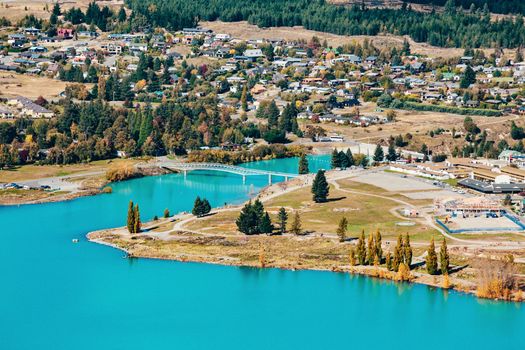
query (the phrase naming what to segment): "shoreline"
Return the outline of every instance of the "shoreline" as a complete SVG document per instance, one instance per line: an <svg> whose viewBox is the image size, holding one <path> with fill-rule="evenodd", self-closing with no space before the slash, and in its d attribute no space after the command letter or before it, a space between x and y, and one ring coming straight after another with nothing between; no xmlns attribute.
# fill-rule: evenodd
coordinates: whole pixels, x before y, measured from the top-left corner
<svg viewBox="0 0 525 350"><path fill-rule="evenodd" d="M522 301L484 298L477 296L475 287L471 282L455 278L451 280L451 285L447 288L442 285L443 276L439 275L433 276L411 270L411 278L408 280L400 280L395 277L396 273L383 267L371 266L334 266L331 268L324 268L319 266L309 267L289 265L271 264L266 264L262 266L259 264L252 264L228 257L215 258L211 256L206 257L201 255L201 259L192 258L192 254L182 255L175 257L163 257L152 255L134 253L129 249L95 236L99 233L107 232L108 230L92 231L86 235L88 242L94 243L113 248L123 252L127 255L123 258L130 258L160 260L184 263L191 263L208 264L235 267L244 267L262 269L276 269L289 271L293 272L298 271L313 271L341 273L360 276L398 283L406 283L440 289L444 292L451 290L462 294L469 295L477 299L508 302L515 303L519 303ZM467 285L465 284L470 284L470 289Z"/></svg>
<svg viewBox="0 0 525 350"><path fill-rule="evenodd" d="M487 298L477 295L478 284L471 269L459 270L446 278L442 275L430 275L415 265L408 278L403 277L383 266L351 266L346 259L350 245L334 243L334 238L329 235L317 235L295 236L291 235L273 236L248 236L225 234L216 229L217 233L196 231L183 227L194 219L191 215L187 214L144 223L147 228L144 233L130 236L125 227L105 229L88 233L86 237L89 241L109 246L123 251L130 257L188 262L215 264L229 266L263 268L276 268L286 270L307 270L340 272L395 281L405 281L445 290L453 290L472 295L479 299L498 300L517 302L524 301L520 292L511 293L509 299ZM270 199L281 196L305 186L312 180L311 174L299 177L284 184L277 183L262 189L257 196L263 203ZM332 171L327 173L330 184L355 173L345 171ZM244 203L231 207L215 209L215 214L225 211L241 210ZM160 232L153 229L175 221L172 228ZM330 245L328 249L321 248Z"/></svg>

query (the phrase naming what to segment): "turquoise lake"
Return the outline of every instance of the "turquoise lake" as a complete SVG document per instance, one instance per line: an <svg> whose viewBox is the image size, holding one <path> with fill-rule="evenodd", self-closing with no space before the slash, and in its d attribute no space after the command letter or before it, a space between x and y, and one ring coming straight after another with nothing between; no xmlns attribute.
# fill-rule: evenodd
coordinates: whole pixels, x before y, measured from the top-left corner
<svg viewBox="0 0 525 350"><path fill-rule="evenodd" d="M185 177L177 174L137 179L112 185L113 194L88 197L66 202L0 208L0 350L33 349L326 349L334 348L397 349L525 349L525 305L479 300L469 295L432 289L425 286L402 284L339 273L246 268L142 259L124 259L121 251L86 241L85 234L92 230L124 225L129 199L139 203L144 221L162 213L166 207L172 212L190 210L196 195L208 198L213 206L242 202L266 185L267 177L249 177L245 186L240 176L218 173L194 172ZM283 159L244 165L286 172L297 172L297 159ZM311 158L311 170L329 167L329 157ZM74 238L81 240L78 244L71 243Z"/></svg>

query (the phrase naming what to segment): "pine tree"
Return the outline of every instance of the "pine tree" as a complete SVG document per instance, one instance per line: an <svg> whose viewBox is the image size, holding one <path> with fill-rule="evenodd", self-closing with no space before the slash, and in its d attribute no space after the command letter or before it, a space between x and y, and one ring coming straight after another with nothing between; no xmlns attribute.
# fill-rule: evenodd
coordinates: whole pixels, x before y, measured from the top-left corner
<svg viewBox="0 0 525 350"><path fill-rule="evenodd" d="M408 40L405 39L403 43L402 54L403 54L407 56L411 54L410 44L409 44Z"/></svg>
<svg viewBox="0 0 525 350"><path fill-rule="evenodd" d="M278 121L280 113L278 108L274 100L272 100L272 101L269 105L266 112L267 113L268 123L268 127L271 131L271 129L275 129L278 125Z"/></svg>
<svg viewBox="0 0 525 350"><path fill-rule="evenodd" d="M339 151L338 153L339 163L341 168L344 169L348 168L349 166L348 160L345 153L343 151Z"/></svg>
<svg viewBox="0 0 525 350"><path fill-rule="evenodd" d="M194 202L194 207L193 205L192 213L193 215L198 217L202 215L202 202L199 196L197 196Z"/></svg>
<svg viewBox="0 0 525 350"><path fill-rule="evenodd" d="M440 252L441 273L448 276L450 262L449 261L449 257L448 250L445 237L443 239L440 251Z"/></svg>
<svg viewBox="0 0 525 350"><path fill-rule="evenodd" d="M365 237L364 230L362 230L361 234L358 240L357 248L356 255L357 253L357 258L360 265L365 265L366 263L366 256Z"/></svg>
<svg viewBox="0 0 525 350"><path fill-rule="evenodd" d="M133 201L130 201L128 206L127 223L127 228L129 233L135 233L134 230L135 217L134 216L134 205Z"/></svg>
<svg viewBox="0 0 525 350"><path fill-rule="evenodd" d="M388 152L386 157L388 161L393 162L395 162L396 161L398 157L393 143L391 143L388 148Z"/></svg>
<svg viewBox="0 0 525 350"><path fill-rule="evenodd" d="M355 165L355 161L354 160L353 155L350 148L348 148L346 152L346 156L348 167L354 166Z"/></svg>
<svg viewBox="0 0 525 350"><path fill-rule="evenodd" d="M410 243L410 238L408 234L409 233L406 233L405 240L403 244L403 250L404 262L410 270L411 266L413 253Z"/></svg>
<svg viewBox="0 0 525 350"><path fill-rule="evenodd" d="M426 260L426 264L427 272L431 275L436 275L438 272L438 266L437 255L435 251L435 248L434 239L432 236L429 248L427 252Z"/></svg>
<svg viewBox="0 0 525 350"><path fill-rule="evenodd" d="M168 208L166 208L163 213L164 218L168 218L170 216L170 212Z"/></svg>
<svg viewBox="0 0 525 350"><path fill-rule="evenodd" d="M203 198L202 203L202 214L200 215L205 215L209 213L211 210L211 206L209 202L206 198Z"/></svg>
<svg viewBox="0 0 525 350"><path fill-rule="evenodd" d="M273 232L274 227L272 223L269 215L268 212L265 212L260 221L259 227L259 231L262 233L266 233L268 234Z"/></svg>
<svg viewBox="0 0 525 350"><path fill-rule="evenodd" d="M329 192L329 186L326 179L324 170L319 170L316 175L313 182L311 191L313 194L313 198L314 202L319 203L326 202Z"/></svg>
<svg viewBox="0 0 525 350"><path fill-rule="evenodd" d="M384 159L384 153L381 145L378 144L374 152L373 160L376 162L382 162Z"/></svg>
<svg viewBox="0 0 525 350"><path fill-rule="evenodd" d="M241 232L247 235L251 235L260 233L259 230L259 217L254 209L251 201L244 206L239 215L236 221L236 224L240 232Z"/></svg>
<svg viewBox="0 0 525 350"><path fill-rule="evenodd" d="M299 174L308 174L309 172L309 167L308 160L305 154L302 154L299 159Z"/></svg>
<svg viewBox="0 0 525 350"><path fill-rule="evenodd" d="M56 2L53 7L52 12L55 16L59 16L61 15L61 11L60 4L57 2Z"/></svg>
<svg viewBox="0 0 525 350"><path fill-rule="evenodd" d="M334 149L331 156L331 165L332 169L340 168L341 167L341 163L339 155L339 152L336 150L338 149Z"/></svg>
<svg viewBox="0 0 525 350"><path fill-rule="evenodd" d="M301 219L300 215L298 211L296 211L292 223L291 222L290 232L296 235L300 235L302 232L302 226Z"/></svg>
<svg viewBox="0 0 525 350"><path fill-rule="evenodd" d="M134 233L140 233L141 231L141 225L140 212L138 204L136 204L134 210L134 227L133 229Z"/></svg>
<svg viewBox="0 0 525 350"><path fill-rule="evenodd" d="M288 218L288 215L285 208L283 207L281 207L278 214L278 217L280 229L280 233L283 234L286 232L286 226Z"/></svg>
<svg viewBox="0 0 525 350"><path fill-rule="evenodd" d="M340 220L337 230L337 234L340 242L344 242L346 239L346 235L347 231L348 221L345 216Z"/></svg>
<svg viewBox="0 0 525 350"><path fill-rule="evenodd" d="M469 66L468 65L463 76L460 82L460 88L465 89L469 88L472 83L473 85L476 81L476 74L473 69Z"/></svg>

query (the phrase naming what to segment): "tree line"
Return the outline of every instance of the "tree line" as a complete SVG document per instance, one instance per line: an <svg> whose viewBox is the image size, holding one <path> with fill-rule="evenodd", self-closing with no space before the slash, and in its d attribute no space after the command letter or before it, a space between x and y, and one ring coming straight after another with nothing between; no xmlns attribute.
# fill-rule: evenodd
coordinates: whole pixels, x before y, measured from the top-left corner
<svg viewBox="0 0 525 350"><path fill-rule="evenodd" d="M429 13L415 11L405 5L402 9L370 8L362 5L346 6L337 6L322 0L279 0L275 1L259 0L218 0L211 2L203 0L126 0L126 4L133 10L132 18L139 17L154 25L174 30L195 26L199 20L213 21L220 20L228 22L245 20L261 27L294 26L303 26L308 29L343 35L377 35L383 33L389 33L397 35L408 35L418 42L426 42L436 46L449 47L518 47L525 44L525 35L523 18L505 18L492 21L487 8L469 12L457 11L455 6L448 6L444 12L433 11Z"/></svg>

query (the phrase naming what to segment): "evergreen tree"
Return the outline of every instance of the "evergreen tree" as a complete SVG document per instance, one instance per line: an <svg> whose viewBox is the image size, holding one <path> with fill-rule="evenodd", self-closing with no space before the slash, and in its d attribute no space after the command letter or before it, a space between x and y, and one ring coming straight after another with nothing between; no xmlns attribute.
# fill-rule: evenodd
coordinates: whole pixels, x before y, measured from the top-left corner
<svg viewBox="0 0 525 350"><path fill-rule="evenodd" d="M444 237L442 243L440 250L441 273L445 275L448 275L450 262L449 261L449 257L447 245L446 240Z"/></svg>
<svg viewBox="0 0 525 350"><path fill-rule="evenodd" d="M391 143L388 148L387 159L387 160L391 162L395 162L396 161L398 157L393 143Z"/></svg>
<svg viewBox="0 0 525 350"><path fill-rule="evenodd" d="M260 221L259 227L259 231L262 233L272 233L274 227L272 223L269 215L268 212L265 212Z"/></svg>
<svg viewBox="0 0 525 350"><path fill-rule="evenodd" d="M357 258L360 265L365 265L366 263L366 256L365 237L364 230L362 230L360 237L359 237L357 246L356 251Z"/></svg>
<svg viewBox="0 0 525 350"><path fill-rule="evenodd" d="M301 218L299 212L300 211L296 211L294 217L294 218L291 224L290 231L292 233L295 235L299 235L302 234L302 225Z"/></svg>
<svg viewBox="0 0 525 350"><path fill-rule="evenodd" d="M408 40L405 39L403 42L402 54L407 56L411 54L410 44L409 44Z"/></svg>
<svg viewBox="0 0 525 350"><path fill-rule="evenodd" d="M343 151L339 151L338 156L340 165L342 169L345 169L349 167L349 163L345 153Z"/></svg>
<svg viewBox="0 0 525 350"><path fill-rule="evenodd" d="M279 110L274 100L272 100L267 109L268 127L271 130L277 128L278 124L278 121L280 114Z"/></svg>
<svg viewBox="0 0 525 350"><path fill-rule="evenodd" d="M432 275L436 275L438 272L438 266L437 255L435 251L435 246L433 237L432 236L429 248L427 252L426 260L426 264L427 272Z"/></svg>
<svg viewBox="0 0 525 350"><path fill-rule="evenodd" d="M349 167L356 165L354 160L353 155L350 148L348 148L346 152L346 158L348 166Z"/></svg>
<svg viewBox="0 0 525 350"><path fill-rule="evenodd" d="M339 224L337 229L337 233L340 242L344 242L346 239L347 230L348 222L345 216L339 221Z"/></svg>
<svg viewBox="0 0 525 350"><path fill-rule="evenodd" d="M329 192L329 186L325 176L325 172L323 170L319 170L316 175L313 182L311 191L313 194L313 200L317 203L326 202Z"/></svg>
<svg viewBox="0 0 525 350"><path fill-rule="evenodd" d="M57 2L56 2L53 7L52 12L52 14L56 16L60 16L61 14L61 8L59 3Z"/></svg>
<svg viewBox="0 0 525 350"><path fill-rule="evenodd" d="M203 198L202 203L202 214L200 215L205 215L209 213L211 210L211 206L209 202L206 198Z"/></svg>
<svg viewBox="0 0 525 350"><path fill-rule="evenodd" d="M259 230L259 218L253 207L251 201L245 205L241 211L239 216L236 222L237 228L238 226L239 231L247 235L251 235L260 233Z"/></svg>
<svg viewBox="0 0 525 350"><path fill-rule="evenodd" d="M163 213L164 218L168 218L170 216L170 212L168 208L166 208Z"/></svg>
<svg viewBox="0 0 525 350"><path fill-rule="evenodd" d="M129 233L134 233L135 216L133 215L135 214L134 210L134 206L133 201L130 201L128 206L127 223L127 228Z"/></svg>
<svg viewBox="0 0 525 350"><path fill-rule="evenodd" d="M194 201L194 205L192 210L192 214L198 217L200 217L207 214L211 211L211 207L210 204L207 199L203 198L202 200L198 195Z"/></svg>
<svg viewBox="0 0 525 350"><path fill-rule="evenodd" d="M384 159L384 153L381 145L378 144L375 149L373 158L374 162L382 162Z"/></svg>
<svg viewBox="0 0 525 350"><path fill-rule="evenodd" d="M278 217L280 229L280 233L283 234L286 232L286 226L288 218L288 215L285 208L283 207L281 207L278 214Z"/></svg>
<svg viewBox="0 0 525 350"><path fill-rule="evenodd" d="M341 166L341 160L339 156L339 151L338 153L337 149L334 149L331 156L331 165L332 169L340 168Z"/></svg>
<svg viewBox="0 0 525 350"><path fill-rule="evenodd" d="M257 198L252 205L251 201L245 205L241 211L239 216L236 222L239 231L248 235L259 234L263 232L268 233L268 225L269 215L267 219L266 217L267 213L265 213L263 204ZM271 225L271 220L269 221L270 225ZM273 231L273 224L272 229Z"/></svg>
<svg viewBox="0 0 525 350"><path fill-rule="evenodd" d="M124 7L121 7L118 13L118 21L121 23L125 22L127 18L126 11L125 13Z"/></svg>
<svg viewBox="0 0 525 350"><path fill-rule="evenodd" d="M460 82L460 88L465 89L469 87L476 82L476 74L473 69L469 66L468 65L463 76Z"/></svg>
<svg viewBox="0 0 525 350"><path fill-rule="evenodd" d="M146 109L143 114L142 117L140 127L140 131L138 143L138 146L141 147L149 136L153 130L153 117L151 111L152 110Z"/></svg>
<svg viewBox="0 0 525 350"><path fill-rule="evenodd" d="M303 175L304 174L308 174L309 172L309 167L308 160L305 154L302 154L299 159L299 174Z"/></svg>

